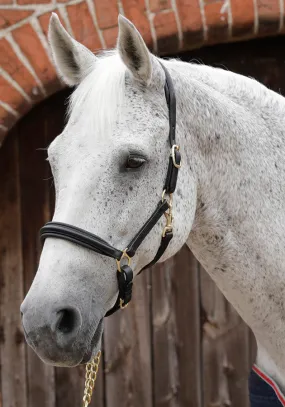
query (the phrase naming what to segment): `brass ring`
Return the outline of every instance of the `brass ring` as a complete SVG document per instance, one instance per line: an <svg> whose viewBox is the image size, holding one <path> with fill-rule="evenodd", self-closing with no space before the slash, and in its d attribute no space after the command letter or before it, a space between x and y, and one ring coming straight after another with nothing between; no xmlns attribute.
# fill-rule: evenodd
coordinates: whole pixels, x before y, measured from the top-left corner
<svg viewBox="0 0 285 407"><path fill-rule="evenodd" d="M126 248L123 252L121 257L118 261L116 258L117 268L117 269L120 273L121 271L121 261L125 258L127 259L127 263L129 267L131 263L131 258L127 253L128 248Z"/></svg>
<svg viewBox="0 0 285 407"><path fill-rule="evenodd" d="M128 303L124 305L123 306L124 302L120 297L120 309L125 309L127 307L129 303Z"/></svg>
<svg viewBox="0 0 285 407"><path fill-rule="evenodd" d="M179 167L180 169L182 164L181 163L179 164L176 163L175 154L175 150L179 151L180 147L177 145L173 145L171 150L171 154L173 163L174 166L179 169Z"/></svg>

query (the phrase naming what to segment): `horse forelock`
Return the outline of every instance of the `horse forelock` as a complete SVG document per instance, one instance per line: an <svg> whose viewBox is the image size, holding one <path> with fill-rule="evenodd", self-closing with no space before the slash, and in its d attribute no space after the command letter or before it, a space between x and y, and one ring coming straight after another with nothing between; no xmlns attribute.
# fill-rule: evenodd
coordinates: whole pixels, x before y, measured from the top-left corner
<svg viewBox="0 0 285 407"><path fill-rule="evenodd" d="M124 105L125 87L125 81L126 67L115 49L111 51L101 53L98 57L94 68L79 85L74 91L69 99L68 110L68 117L70 125L76 123L81 115L84 115L84 121L86 129L97 138L102 139L110 136L115 125L119 119Z"/></svg>

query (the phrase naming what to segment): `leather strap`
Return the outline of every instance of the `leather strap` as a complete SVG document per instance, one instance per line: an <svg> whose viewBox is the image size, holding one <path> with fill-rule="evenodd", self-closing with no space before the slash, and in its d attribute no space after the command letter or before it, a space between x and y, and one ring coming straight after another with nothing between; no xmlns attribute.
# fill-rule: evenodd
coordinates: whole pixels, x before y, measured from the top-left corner
<svg viewBox="0 0 285 407"><path fill-rule="evenodd" d="M164 236L162 236L161 242L158 250L153 260L141 269L139 273L138 274L142 273L141 272L157 263L162 256L166 250L170 242L173 237L173 233L172 231L170 232L166 232Z"/></svg>
<svg viewBox="0 0 285 407"><path fill-rule="evenodd" d="M164 71L166 79L165 84L165 94L169 112L169 143L171 149L176 143L176 100L173 82L171 76L165 67L161 62L161 65ZM177 182L179 168L177 168L174 164L172 155L170 155L166 179L165 181L164 188L165 192L169 194L173 193L175 191ZM174 156L175 162L179 167L181 163L181 156L180 152L175 148L173 152Z"/></svg>
<svg viewBox="0 0 285 407"><path fill-rule="evenodd" d="M111 315L118 310L123 307L126 307L129 302L130 302L132 297L133 277L133 272L132 270L129 266L125 265L121 267L121 271L117 271L117 277L119 292L116 302L112 308L106 313L106 317Z"/></svg>
<svg viewBox="0 0 285 407"><path fill-rule="evenodd" d="M42 240L43 240L49 237L64 239L82 246L103 255L119 260L122 256L123 252L115 248L102 239L96 235L89 232L83 229L67 224L59 222L49 222L41 228L40 232L40 236Z"/></svg>
<svg viewBox="0 0 285 407"><path fill-rule="evenodd" d="M126 288L120 285L119 279L120 275L118 278L119 292L116 302L112 308L106 313L105 317L107 317L113 314L118 310L121 308L120 301L121 303L121 298L123 301L123 306L126 306L131 299L131 295L132 293L130 283L127 283L127 287ZM166 232L166 234L162 237L160 245L158 250L153 260L141 269L138 275L143 271L148 268L155 264L161 257L164 253L168 246L173 236L173 232ZM129 267L127 266L122 266L122 270L125 267ZM117 277L118 275L121 272L117 272ZM127 293L127 295L124 294Z"/></svg>
<svg viewBox="0 0 285 407"><path fill-rule="evenodd" d="M80 245L97 253L120 260L123 254L121 250L117 249L101 238L100 237L85 230L71 225L59 222L49 222L41 228L40 233L42 241L48 237L61 238ZM163 214L168 210L169 206L168 202L165 200L160 202L151 216L135 236L128 246L127 255L132 258L135 254L137 249L148 234L158 221Z"/></svg>
<svg viewBox="0 0 285 407"><path fill-rule="evenodd" d="M160 64L164 71L166 79L164 88L165 90L166 101L168 106L169 114L169 139L170 147L171 147L175 144L176 134L176 99L174 87L171 76L165 67L161 62Z"/></svg>
<svg viewBox="0 0 285 407"><path fill-rule="evenodd" d="M172 155L170 155L169 159L169 163L168 167L167 174L164 186L164 190L169 194L174 193L176 187L178 176L178 174L179 168L175 167L173 161ZM174 156L176 164L179 165L181 164L181 155L179 151L178 150L174 150Z"/></svg>
<svg viewBox="0 0 285 407"><path fill-rule="evenodd" d="M159 203L156 209L151 216L135 236L128 246L127 253L131 258L135 255L136 251L142 242L156 224L163 214L168 210L169 206L168 202L164 199L163 201Z"/></svg>

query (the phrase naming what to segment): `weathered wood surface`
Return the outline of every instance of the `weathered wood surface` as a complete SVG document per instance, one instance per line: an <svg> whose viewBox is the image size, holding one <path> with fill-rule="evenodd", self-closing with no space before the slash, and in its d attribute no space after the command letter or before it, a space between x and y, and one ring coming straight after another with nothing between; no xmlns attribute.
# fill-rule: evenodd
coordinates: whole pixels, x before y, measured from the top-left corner
<svg viewBox="0 0 285 407"><path fill-rule="evenodd" d="M232 407L247 407L247 375L254 351L248 330L204 272L199 272L199 266L188 248L184 247L173 259L144 273L136 279L133 300L128 309L106 319L102 360L91 407L111 407L118 405L125 407L225 407L230 401ZM81 406L84 382L84 368L53 368L43 364L37 356L24 344L19 315L19 306L34 277L41 249L38 235L39 227L52 217L54 202L54 189L44 149L62 129L64 105L62 97L39 107L16 127L0 151L0 195L0 229L6 233L0 233L0 291L0 304L1 326L0 332L1 388L2 407L72 407ZM212 323L204 323L205 314ZM202 301L203 311L199 308Z"/></svg>
<svg viewBox="0 0 285 407"><path fill-rule="evenodd" d="M175 325L175 318L173 305L171 281L173 266L173 259L162 265L158 265L151 270L152 292L152 312L153 334L153 344L154 390L154 405L162 407L170 407L175 406L177 402L178 386L178 360L175 343L176 336Z"/></svg>
<svg viewBox="0 0 285 407"><path fill-rule="evenodd" d="M200 332L199 287L198 265L188 248L184 247L176 256L165 263L154 267L151 271L152 287L152 311L153 333L154 375L154 405L166 407L178 406L201 407L201 355ZM188 293L183 296L183 291Z"/></svg>
<svg viewBox="0 0 285 407"><path fill-rule="evenodd" d="M152 374L151 351L150 321L149 316L149 298L148 279L149 273L147 272L137 278L133 295L134 300L124 312L119 313L106 319L105 324L105 374L106 406L120 405L122 407L134 406L139 407L148 407L152 406Z"/></svg>
<svg viewBox="0 0 285 407"><path fill-rule="evenodd" d="M199 267L198 263L186 245L174 258L174 262L172 274L172 292L177 334L176 341L178 360L178 376L179 380L178 395L179 406L196 407L202 406L202 368L201 357L202 353L201 340L200 317L200 278L198 269ZM187 296L182 294L182 289L188 292Z"/></svg>
<svg viewBox="0 0 285 407"><path fill-rule="evenodd" d="M214 283L205 271L201 270L201 301L203 313L203 339L202 343L203 347L203 363L204 407L222 407L226 406L237 407L249 407L248 399L247 382L249 367L250 348L249 341L249 330L234 309L225 299Z"/></svg>
<svg viewBox="0 0 285 407"><path fill-rule="evenodd" d="M37 108L35 112L38 119L30 122L26 121L22 121L18 127L19 134L18 138L19 142L19 160L20 170L19 174L21 190L22 243L24 286L25 293L27 293L32 283L36 271L41 250L41 245L38 236L40 227L50 218L49 201L49 193L50 183L46 180L48 177L48 166L45 160L46 152L42 150L47 144L47 135L53 121L50 118L51 114L49 106L44 106L44 108ZM54 368L50 366L43 364L30 347L27 347L27 357L26 361L27 371L27 383L28 407L55 407L54 379ZM29 134L29 143L27 143L27 134Z"/></svg>
<svg viewBox="0 0 285 407"><path fill-rule="evenodd" d="M26 369L25 358L26 351L20 318L20 312L19 308L23 298L23 273L21 235L20 195L19 174L19 153L17 133L17 129L15 129L6 142L5 149L0 149L0 269L0 338L1 372L1 388L3 407L27 407Z"/></svg>

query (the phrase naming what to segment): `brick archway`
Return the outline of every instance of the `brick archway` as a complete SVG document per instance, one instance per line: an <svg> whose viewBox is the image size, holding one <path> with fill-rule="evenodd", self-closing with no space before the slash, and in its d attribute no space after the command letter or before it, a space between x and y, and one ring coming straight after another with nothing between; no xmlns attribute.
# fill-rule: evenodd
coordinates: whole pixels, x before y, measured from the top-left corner
<svg viewBox="0 0 285 407"><path fill-rule="evenodd" d="M5 135L18 119L26 113L35 104L63 87L58 78L52 64L47 41L48 20L52 11L57 12L68 31L78 40L95 52L100 49L114 47L117 35L117 16L119 12L132 20L141 32L149 47L157 54L172 54L204 45L264 35L278 34L284 31L284 0L114 0L0 0L0 142L4 139Z"/></svg>

